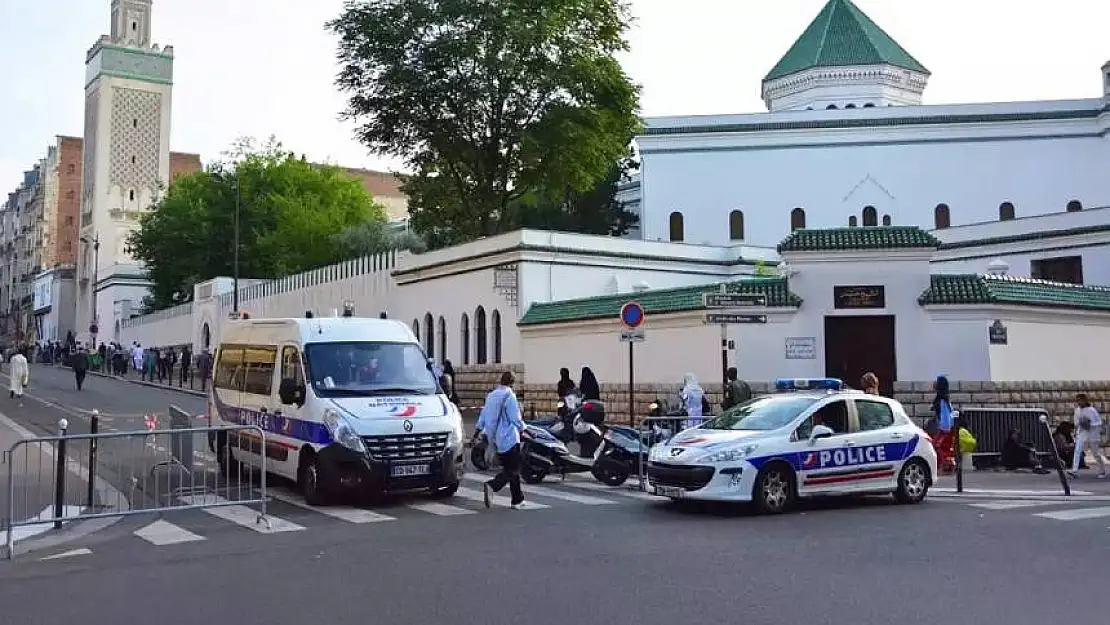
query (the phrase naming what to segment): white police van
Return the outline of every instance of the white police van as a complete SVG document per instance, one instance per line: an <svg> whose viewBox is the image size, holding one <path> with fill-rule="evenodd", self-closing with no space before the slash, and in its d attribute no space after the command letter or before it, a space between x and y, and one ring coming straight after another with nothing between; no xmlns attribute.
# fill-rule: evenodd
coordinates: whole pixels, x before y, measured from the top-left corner
<svg viewBox="0 0 1110 625"><path fill-rule="evenodd" d="M928 435L909 419L899 401L846 389L840 379L824 378L776 380L776 394L756 398L650 449L647 473L654 494L673 499L752 502L763 512L778 513L788 510L798 497L850 494L891 493L901 503L918 503L925 498L937 472L937 457Z"/></svg>
<svg viewBox="0 0 1110 625"><path fill-rule="evenodd" d="M225 325L215 358L213 382L208 395L208 417L211 425L256 425L265 432L265 444L249 431L220 432L209 440L226 475L240 475L240 464L260 467L264 455L266 471L296 481L309 505L321 505L333 496L357 490L373 493L424 490L438 497L450 497L457 491L463 472L462 418L457 408L444 395L415 336L406 324L395 320L337 317L329 318L234 320Z"/></svg>

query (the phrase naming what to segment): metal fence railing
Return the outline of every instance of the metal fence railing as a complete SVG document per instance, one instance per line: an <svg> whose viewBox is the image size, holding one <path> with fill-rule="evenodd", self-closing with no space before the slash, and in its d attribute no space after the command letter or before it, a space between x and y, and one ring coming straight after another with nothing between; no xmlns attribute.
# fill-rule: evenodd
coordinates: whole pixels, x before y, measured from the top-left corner
<svg viewBox="0 0 1110 625"><path fill-rule="evenodd" d="M13 557L16 535L21 527L50 523L57 530L70 521L250 504L259 504L257 522L268 526L266 458L261 454L257 472L231 458L219 459L213 454L197 451L205 448L205 440L219 432L265 447L266 433L256 425L192 427L190 414L171 406L171 429L157 429L157 421L148 420L148 430L99 433L95 411L90 421L89 434L69 434L67 420L59 420L59 434L20 440L4 453L3 461L7 466L8 495L3 519L8 558ZM113 489L98 489L97 483L112 483ZM230 446L223 446L222 453L229 454Z"/></svg>

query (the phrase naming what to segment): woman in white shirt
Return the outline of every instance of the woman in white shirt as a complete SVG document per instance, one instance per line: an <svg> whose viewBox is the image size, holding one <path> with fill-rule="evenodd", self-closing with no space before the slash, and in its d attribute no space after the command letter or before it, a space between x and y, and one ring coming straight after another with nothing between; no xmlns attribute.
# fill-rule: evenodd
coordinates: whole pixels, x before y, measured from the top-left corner
<svg viewBox="0 0 1110 625"><path fill-rule="evenodd" d="M1077 431L1075 442L1075 450L1070 474L1073 478L1078 476L1079 463L1087 449L1091 451L1099 467L1098 478L1102 479L1106 477L1106 470L1100 447L1101 441L1102 420L1100 414L1091 404L1086 394L1081 393L1076 396L1077 405L1073 418Z"/></svg>

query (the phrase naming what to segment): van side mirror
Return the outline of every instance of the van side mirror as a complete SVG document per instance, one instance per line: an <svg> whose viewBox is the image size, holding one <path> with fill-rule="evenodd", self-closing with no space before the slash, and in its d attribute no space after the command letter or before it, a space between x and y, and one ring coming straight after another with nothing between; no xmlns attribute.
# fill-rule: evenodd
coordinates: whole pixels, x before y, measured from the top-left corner
<svg viewBox="0 0 1110 625"><path fill-rule="evenodd" d="M817 440L831 437L835 433L832 429L824 425L815 425L812 429L809 439L811 445L815 444Z"/></svg>
<svg viewBox="0 0 1110 625"><path fill-rule="evenodd" d="M278 394L280 400L283 405L293 405L302 406L304 403L305 391L305 387L292 378L285 378L280 381Z"/></svg>

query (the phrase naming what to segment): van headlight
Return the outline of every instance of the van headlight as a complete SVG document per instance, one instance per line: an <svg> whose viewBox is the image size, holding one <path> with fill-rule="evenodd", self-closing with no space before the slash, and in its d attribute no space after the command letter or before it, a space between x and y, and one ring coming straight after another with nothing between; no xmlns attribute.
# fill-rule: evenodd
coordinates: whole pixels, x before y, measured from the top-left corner
<svg viewBox="0 0 1110 625"><path fill-rule="evenodd" d="M355 432L346 417L330 409L324 410L323 419L324 423L330 432L333 439L341 445L351 450L361 454L366 453L366 449L362 440Z"/></svg>
<svg viewBox="0 0 1110 625"><path fill-rule="evenodd" d="M748 445L741 448L727 450L711 453L701 458L698 462L711 463L720 463L737 462L743 460L748 457L757 449L758 445Z"/></svg>

